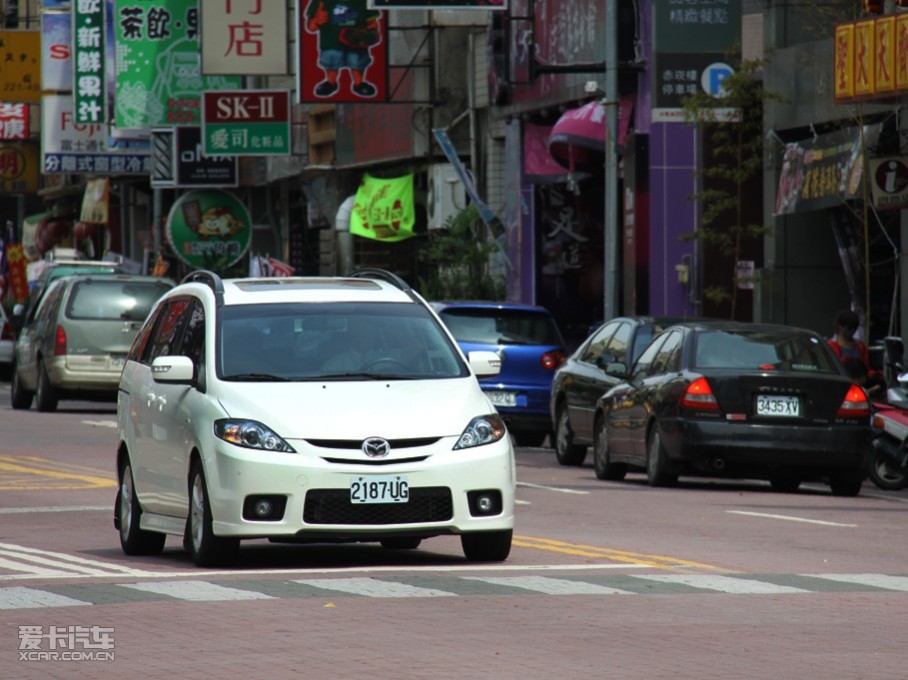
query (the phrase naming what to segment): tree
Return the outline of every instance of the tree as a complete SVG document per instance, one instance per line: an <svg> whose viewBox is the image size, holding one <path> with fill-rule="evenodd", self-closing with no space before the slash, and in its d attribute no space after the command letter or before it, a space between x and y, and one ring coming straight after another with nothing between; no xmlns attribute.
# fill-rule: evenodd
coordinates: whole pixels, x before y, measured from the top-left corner
<svg viewBox="0 0 908 680"><path fill-rule="evenodd" d="M483 236L484 232L478 210L472 204L446 221L444 229L429 232L426 245L419 252L418 259L429 266L430 273L427 278L419 277L419 288L422 295L430 300L453 299L472 299L503 300L505 293L504 281L490 273L490 263L497 248L495 243L485 240Z"/></svg>
<svg viewBox="0 0 908 680"><path fill-rule="evenodd" d="M705 249L722 255L722 266L727 266L727 276L722 276L724 284L704 287L704 298L716 303L730 302L730 318L736 318L738 291L737 264L749 243L762 238L770 229L746 214L745 195L761 177L763 169L763 112L765 103L785 101L780 94L764 90L761 75L764 60L743 60L737 50L727 58L734 71L722 83L724 96L718 99L700 91L682 101L686 120L700 130L700 140L708 140L709 162L703 162L697 172L703 189L689 197L702 205L701 223L696 231L683 237L689 240L698 240Z"/></svg>

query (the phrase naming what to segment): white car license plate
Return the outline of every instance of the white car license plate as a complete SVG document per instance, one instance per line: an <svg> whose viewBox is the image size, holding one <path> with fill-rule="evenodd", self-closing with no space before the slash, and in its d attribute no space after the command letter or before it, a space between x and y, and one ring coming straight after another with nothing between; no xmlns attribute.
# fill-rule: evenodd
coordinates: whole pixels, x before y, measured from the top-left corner
<svg viewBox="0 0 908 680"><path fill-rule="evenodd" d="M486 394L495 406L515 407L517 403L517 396L515 392L501 391L488 391Z"/></svg>
<svg viewBox="0 0 908 680"><path fill-rule="evenodd" d="M351 478L350 489L350 502L355 504L370 503L404 503L408 501L409 495L408 477L404 475L388 475L384 476L356 476Z"/></svg>
<svg viewBox="0 0 908 680"><path fill-rule="evenodd" d="M798 397L792 396L757 395L757 415L761 416L776 417L800 417L800 401Z"/></svg>

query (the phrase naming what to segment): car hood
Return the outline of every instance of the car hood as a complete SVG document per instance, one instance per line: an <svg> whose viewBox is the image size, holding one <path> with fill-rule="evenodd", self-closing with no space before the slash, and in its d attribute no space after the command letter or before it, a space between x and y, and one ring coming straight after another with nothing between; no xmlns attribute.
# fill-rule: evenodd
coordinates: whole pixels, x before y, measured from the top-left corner
<svg viewBox="0 0 908 680"><path fill-rule="evenodd" d="M457 379L408 381L404 380L295 382L289 383L234 383L220 395L220 402L230 417L258 420L286 439L363 439L374 435L388 439L459 436L473 417L494 413L495 409L479 388L474 377Z"/></svg>

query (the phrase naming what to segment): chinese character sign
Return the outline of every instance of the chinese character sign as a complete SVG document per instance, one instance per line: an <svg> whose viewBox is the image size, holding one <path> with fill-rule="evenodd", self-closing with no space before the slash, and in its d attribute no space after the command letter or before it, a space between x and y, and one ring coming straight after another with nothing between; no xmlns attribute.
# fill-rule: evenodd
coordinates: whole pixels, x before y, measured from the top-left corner
<svg viewBox="0 0 908 680"><path fill-rule="evenodd" d="M298 19L299 65L297 71L299 101L308 103L327 102L354 102L361 103L386 101L388 76L386 21L383 12L367 8L367 0L298 0Z"/></svg>
<svg viewBox="0 0 908 680"><path fill-rule="evenodd" d="M415 213L413 193L413 174L395 178L380 179L365 173L356 196L350 219L350 232L355 235L388 242L400 241L414 236Z"/></svg>
<svg viewBox="0 0 908 680"><path fill-rule="evenodd" d="M200 124L200 94L206 90L235 90L241 87L243 78L236 76L202 76L199 43L199 21L197 0L116 0L115 11L117 54L116 66L117 78L115 109L117 128L143 128L156 125Z"/></svg>
<svg viewBox="0 0 908 680"><path fill-rule="evenodd" d="M204 26L201 36L202 46L202 73L206 75L219 74L262 75L282 75L287 73L287 18L286 3L282 0L200 0L199 6Z"/></svg>
<svg viewBox="0 0 908 680"><path fill-rule="evenodd" d="M0 30L0 89L4 101L21 102L39 102L41 97L40 68L40 30Z"/></svg>
<svg viewBox="0 0 908 680"><path fill-rule="evenodd" d="M29 127L29 107L25 104L8 104L0 102L0 140L27 140L30 134Z"/></svg>
<svg viewBox="0 0 908 680"><path fill-rule="evenodd" d="M203 96L203 123L202 128L203 148L205 155L264 155L289 154L291 129L290 116L290 95L287 91L245 90L237 92L206 92Z"/></svg>
<svg viewBox="0 0 908 680"><path fill-rule="evenodd" d="M105 104L105 52L104 3L100 0L74 0L72 8L73 89L76 123L99 123L106 121Z"/></svg>

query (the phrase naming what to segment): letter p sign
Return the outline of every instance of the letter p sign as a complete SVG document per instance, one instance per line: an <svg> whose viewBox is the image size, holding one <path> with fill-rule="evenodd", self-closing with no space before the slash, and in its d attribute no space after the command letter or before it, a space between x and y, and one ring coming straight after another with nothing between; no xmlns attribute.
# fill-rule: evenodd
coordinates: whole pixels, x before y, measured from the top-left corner
<svg viewBox="0 0 908 680"><path fill-rule="evenodd" d="M723 87L723 81L735 71L726 63L717 62L706 67L703 72L701 78L701 85L704 91L711 96L717 98L724 98L727 94Z"/></svg>

